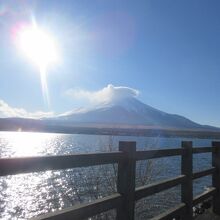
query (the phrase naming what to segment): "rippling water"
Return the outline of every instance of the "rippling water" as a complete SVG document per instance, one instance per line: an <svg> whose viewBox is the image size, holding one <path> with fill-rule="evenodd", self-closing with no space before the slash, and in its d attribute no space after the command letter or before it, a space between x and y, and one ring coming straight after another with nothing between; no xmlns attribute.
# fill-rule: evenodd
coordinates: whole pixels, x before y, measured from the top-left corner
<svg viewBox="0 0 220 220"><path fill-rule="evenodd" d="M44 213L64 208L75 204L93 200L112 193L116 190L115 181L117 167L112 165L105 165L78 169L70 169L62 171L50 171L37 173L8 176L0 178L0 219L26 219ZM15 132L0 132L0 157L15 157L66 154L84 152L108 151L113 149L117 150L118 146L118 141L137 141L137 149L150 149L171 147L180 147L182 140L188 140L181 138L163 138L159 137L155 138L143 137L108 136L90 135L67 135L55 134ZM152 182L158 179L162 179L180 174L180 157L172 157L153 160L146 162L137 163L137 175L142 176L144 172L151 173L149 180L142 178L138 180L137 185L141 185L145 182ZM136 219L145 219L164 209L176 203L179 199L179 187L166 193L166 191L142 200L136 204ZM194 156L194 170L200 170L211 166L211 155L208 153ZM210 177L205 177L198 181L194 181L195 194L199 193L207 186L211 184ZM211 146L211 140L194 139L194 146ZM147 209L147 213L142 211Z"/></svg>

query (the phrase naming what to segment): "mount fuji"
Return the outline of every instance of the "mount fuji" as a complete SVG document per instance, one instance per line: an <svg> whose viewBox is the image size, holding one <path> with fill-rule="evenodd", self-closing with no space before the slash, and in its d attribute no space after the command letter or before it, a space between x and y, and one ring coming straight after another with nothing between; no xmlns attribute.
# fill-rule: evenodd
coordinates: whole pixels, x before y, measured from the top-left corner
<svg viewBox="0 0 220 220"><path fill-rule="evenodd" d="M102 103L95 107L87 109L83 108L77 109L74 110L50 119L48 120L52 120L58 124L67 125L69 126L80 125L96 127L96 126L109 127L128 127L151 128L169 129L198 130L209 130L216 129L213 127L199 124L192 121L182 116L174 114L170 114L156 109L150 106L143 103L134 97L125 97L121 98L115 99Z"/></svg>
<svg viewBox="0 0 220 220"><path fill-rule="evenodd" d="M36 119L16 117L18 118L0 118L0 131L28 131L57 133L74 134L94 134L98 135L102 134L107 135L111 135L158 136L158 135L166 137L189 137L212 138L220 138L220 128L218 128L206 125L201 125L179 115L166 113L143 103L135 97L127 96L116 96L92 108L81 108L53 117Z"/></svg>

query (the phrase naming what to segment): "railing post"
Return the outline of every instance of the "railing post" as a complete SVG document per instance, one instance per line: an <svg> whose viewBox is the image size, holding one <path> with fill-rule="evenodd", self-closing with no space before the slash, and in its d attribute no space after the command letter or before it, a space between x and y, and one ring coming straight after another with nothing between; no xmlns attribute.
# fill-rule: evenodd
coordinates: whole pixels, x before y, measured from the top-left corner
<svg viewBox="0 0 220 220"><path fill-rule="evenodd" d="M136 142L119 142L119 151L123 151L125 155L125 159L121 162L119 162L118 167L118 180L117 185L118 193L120 193L123 197L123 202L122 206L117 209L117 220L132 220L134 219L135 199L135 179L136 161L134 158L134 154L136 151Z"/></svg>
<svg viewBox="0 0 220 220"><path fill-rule="evenodd" d="M181 166L182 174L186 176L186 178L184 182L181 186L181 198L182 202L186 204L186 212L185 212L183 217L181 218L184 220L192 220L193 218L193 181L192 177L193 171L193 166L192 147L192 142L190 141L183 141L182 143L182 147L184 150L184 154L182 155Z"/></svg>
<svg viewBox="0 0 220 220"><path fill-rule="evenodd" d="M213 173L212 180L213 187L215 187L217 191L218 192L214 195L213 202L213 212L218 215L220 215L220 142L212 142L212 148L213 146L212 153L212 166L216 168L215 172Z"/></svg>

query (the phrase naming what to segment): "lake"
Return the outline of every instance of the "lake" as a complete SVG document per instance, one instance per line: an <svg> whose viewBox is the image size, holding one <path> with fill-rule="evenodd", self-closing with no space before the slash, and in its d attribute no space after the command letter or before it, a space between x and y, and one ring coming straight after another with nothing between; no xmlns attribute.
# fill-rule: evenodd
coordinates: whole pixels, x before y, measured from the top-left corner
<svg viewBox="0 0 220 220"><path fill-rule="evenodd" d="M27 174L22 174L4 177L0 177L0 219L26 219L44 213L55 211L76 204L94 200L110 194L116 190L115 179L117 175L117 165L103 165L94 167L71 169L60 171L51 171ZM193 146L211 146L212 140L204 139L173 138L153 137L115 136L73 134L73 135L38 133L16 132L0 132L0 154L1 158L10 157L36 156L45 155L54 155L91 152L104 152L118 149L118 141L137 141L137 150L149 149L174 148L181 146L181 141L186 140L193 141ZM137 179L136 184L137 186L174 176L180 174L180 156L158 159L146 161L137 162ZM180 187L174 187L173 189L162 192L137 202L136 207L136 219L144 219L151 217L176 204L180 199ZM194 155L194 160L193 167L194 171L202 170L211 166L211 153L204 153L206 154ZM201 193L206 187L211 185L211 177L205 177L198 180L194 181L194 195ZM109 216L114 217L114 213L110 213ZM102 219L109 219L107 217L103 215ZM100 216L96 218L101 219Z"/></svg>

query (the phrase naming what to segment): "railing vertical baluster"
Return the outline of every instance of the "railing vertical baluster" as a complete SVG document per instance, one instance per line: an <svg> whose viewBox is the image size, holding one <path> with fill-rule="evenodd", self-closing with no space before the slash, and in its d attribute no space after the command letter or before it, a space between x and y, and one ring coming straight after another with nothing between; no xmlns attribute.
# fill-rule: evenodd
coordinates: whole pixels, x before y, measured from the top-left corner
<svg viewBox="0 0 220 220"><path fill-rule="evenodd" d="M184 182L181 186L181 196L182 202L186 204L186 212L185 212L183 217L181 218L184 220L192 220L193 218L193 212L192 208L193 204L193 181L192 177L193 171L193 167L192 148L192 142L190 141L183 141L182 143L182 147L185 151L183 155L182 154L181 165L182 174L186 176L186 178Z"/></svg>
<svg viewBox="0 0 220 220"><path fill-rule="evenodd" d="M212 164L216 169L212 177L213 187L215 187L217 189L217 193L214 195L213 202L213 212L218 215L220 215L220 142L212 142L212 148L213 146L212 155Z"/></svg>
<svg viewBox="0 0 220 220"><path fill-rule="evenodd" d="M124 152L125 156L125 158L123 162L119 162L118 167L118 180L117 184L118 192L119 193L123 196L123 205L117 209L117 220L132 220L134 219L135 199L135 179L136 161L133 156L136 151L136 142L119 142L119 151L120 151Z"/></svg>

